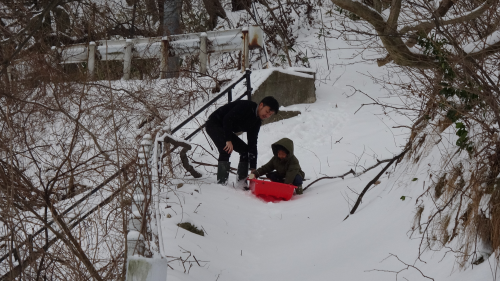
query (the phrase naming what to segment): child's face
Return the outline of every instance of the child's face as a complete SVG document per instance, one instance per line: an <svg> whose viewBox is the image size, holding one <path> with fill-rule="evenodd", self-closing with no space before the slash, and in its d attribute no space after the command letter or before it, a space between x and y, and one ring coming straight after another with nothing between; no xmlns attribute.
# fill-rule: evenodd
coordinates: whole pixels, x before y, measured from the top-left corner
<svg viewBox="0 0 500 281"><path fill-rule="evenodd" d="M282 160L286 158L287 157L287 153L282 150L279 150L277 154L277 157Z"/></svg>

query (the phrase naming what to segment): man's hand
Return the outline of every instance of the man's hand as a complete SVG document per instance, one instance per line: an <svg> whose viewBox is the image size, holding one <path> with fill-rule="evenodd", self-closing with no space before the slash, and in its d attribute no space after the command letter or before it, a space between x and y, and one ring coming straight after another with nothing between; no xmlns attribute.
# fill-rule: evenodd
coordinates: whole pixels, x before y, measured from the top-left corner
<svg viewBox="0 0 500 281"><path fill-rule="evenodd" d="M248 179L255 179L255 177L256 179L255 174L251 173L248 177Z"/></svg>
<svg viewBox="0 0 500 281"><path fill-rule="evenodd" d="M227 141L226 144L226 145L223 150L227 152L229 154L231 154L233 150L233 146L231 141Z"/></svg>

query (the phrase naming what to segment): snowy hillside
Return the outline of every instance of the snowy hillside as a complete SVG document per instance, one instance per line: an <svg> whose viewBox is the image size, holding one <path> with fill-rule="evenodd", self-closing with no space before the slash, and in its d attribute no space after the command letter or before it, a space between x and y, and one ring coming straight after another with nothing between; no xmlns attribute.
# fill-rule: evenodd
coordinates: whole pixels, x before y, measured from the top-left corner
<svg viewBox="0 0 500 281"><path fill-rule="evenodd" d="M427 170L440 153L434 149L418 167L414 167L405 159L381 177L380 183L368 191L356 213L345 220L360 192L372 178L382 170L382 165L358 177L348 175L345 179L321 180L314 184L301 195L294 196L290 201L274 203L264 202L249 192L233 188L234 175L230 175L230 184L226 186L216 185L216 168L206 167L203 179L183 179L173 183L170 191L164 191L160 207L163 238L165 250L171 261L166 280L337 280L494 280L491 261L459 271L453 252L448 251L426 252L418 259L421 242L419 230L412 231L415 219L417 198L429 183ZM381 160L391 158L400 153L408 137L409 129L399 126L411 124L405 116L386 116L380 107L371 105L360 106L374 102L360 91L375 99L384 99L388 94L370 79L369 75L381 76L385 71L374 64L353 63L351 50L342 40L328 39L329 60L336 65L328 71L325 57L310 60L312 68L317 69L317 102L313 104L302 104L280 109L301 111L299 116L261 127L258 145L258 167L272 158L271 144L284 137L292 139L295 145L295 153L308 179L304 186L321 177L344 174L351 169L360 172ZM196 235L176 226L182 222L189 222L204 230L205 236ZM318 46L318 40L313 30L299 36L299 41ZM191 142L211 149L204 135L200 134ZM199 161L216 165L217 159L204 155ZM238 156L235 152L231 157L231 167L237 167ZM179 183L185 183L179 189L175 186ZM397 100L389 100L395 104L402 103Z"/></svg>
<svg viewBox="0 0 500 281"><path fill-rule="evenodd" d="M160 1L88 0L58 1L0 1L0 215L0 280L185 280L189 281L254 280L376 280L497 280L500 261L500 1L273 0L176 0ZM207 134L214 136L206 119L217 107L240 98L258 100L271 94L282 104L282 120L262 126L258 138L258 166L266 164L273 155L271 145L284 137L294 142L294 153L305 173L304 192L287 201L265 201L235 185L239 154L232 154L229 185L216 184L217 164L221 164L219 179L228 168ZM245 118L234 117L235 128L255 127L255 114L248 110ZM265 107L257 116L271 114Z"/></svg>

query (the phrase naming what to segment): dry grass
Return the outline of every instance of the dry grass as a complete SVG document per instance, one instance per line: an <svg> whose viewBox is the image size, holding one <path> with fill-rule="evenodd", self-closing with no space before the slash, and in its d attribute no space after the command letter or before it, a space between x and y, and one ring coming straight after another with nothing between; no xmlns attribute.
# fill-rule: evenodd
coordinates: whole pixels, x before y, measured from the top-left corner
<svg viewBox="0 0 500 281"><path fill-rule="evenodd" d="M447 183L446 176L447 178L447 173L444 173L440 178L436 184L434 188L434 196L436 199L441 197L440 196L443 194L443 191Z"/></svg>
<svg viewBox="0 0 500 281"><path fill-rule="evenodd" d="M421 222L422 214L424 210L424 206L422 205L421 205L417 207L417 210L414 217L413 221L412 230L414 231L418 228L420 234L422 234L422 229Z"/></svg>
<svg viewBox="0 0 500 281"><path fill-rule="evenodd" d="M204 231L198 228L194 225L188 222L183 222L185 223L181 223L177 224L179 227L184 229L190 232L197 234L201 236L204 236Z"/></svg>

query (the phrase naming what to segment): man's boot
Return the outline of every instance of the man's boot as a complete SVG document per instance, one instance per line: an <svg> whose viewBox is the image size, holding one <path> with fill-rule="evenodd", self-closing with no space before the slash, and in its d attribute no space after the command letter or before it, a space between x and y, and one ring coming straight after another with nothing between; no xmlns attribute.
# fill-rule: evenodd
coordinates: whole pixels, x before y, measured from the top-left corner
<svg viewBox="0 0 500 281"><path fill-rule="evenodd" d="M237 172L237 180L234 187L243 189L248 190L248 185L246 181L246 180L248 176L248 166L249 168L248 162L239 162Z"/></svg>
<svg viewBox="0 0 500 281"><path fill-rule="evenodd" d="M227 185L228 178L229 176L230 166L230 162L226 161L220 161L218 162L217 179L217 183L223 185Z"/></svg>

